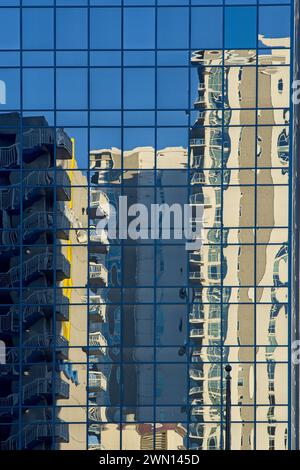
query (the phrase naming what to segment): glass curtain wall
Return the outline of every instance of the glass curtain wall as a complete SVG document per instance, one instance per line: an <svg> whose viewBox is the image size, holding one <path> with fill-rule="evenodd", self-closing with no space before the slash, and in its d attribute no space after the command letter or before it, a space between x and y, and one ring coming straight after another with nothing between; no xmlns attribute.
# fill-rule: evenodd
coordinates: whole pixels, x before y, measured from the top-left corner
<svg viewBox="0 0 300 470"><path fill-rule="evenodd" d="M292 109L290 102L293 67L293 0L0 0L0 62L0 334L1 346L0 385L0 449L5 450L29 449L90 450L178 449L213 450L225 448L226 364L231 364L231 445L234 450L258 450L289 449L291 445L290 265L291 261L291 153ZM204 217L202 246L187 249L186 241L174 235L184 227L171 223L171 237L160 228L158 237L152 237L153 221L139 230L140 236L124 237L126 226L120 210L120 200L127 201L129 223L135 224L136 204L141 204L149 215L154 204L200 207ZM104 220L121 222L117 232L97 229Z"/></svg>

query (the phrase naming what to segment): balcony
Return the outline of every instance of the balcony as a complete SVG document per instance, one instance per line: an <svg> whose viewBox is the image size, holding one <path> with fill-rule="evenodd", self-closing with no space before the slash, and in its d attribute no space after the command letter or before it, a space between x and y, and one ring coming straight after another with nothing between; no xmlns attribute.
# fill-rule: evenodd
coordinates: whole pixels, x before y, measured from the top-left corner
<svg viewBox="0 0 300 470"><path fill-rule="evenodd" d="M69 384L63 380L57 375L54 382L46 378L38 378L29 383L23 385L22 389L22 393L23 403L31 403L39 401L42 398L48 397L52 397L55 390L55 396L58 398L69 398Z"/></svg>
<svg viewBox="0 0 300 470"><path fill-rule="evenodd" d="M72 142L69 136L65 132L64 130L60 128L56 130L56 140L55 137L55 129L44 127L46 128L36 128L27 130L23 134L23 148L24 158L28 157L33 154L40 152L42 147L46 147L52 149L56 141L56 158L60 160L61 159L68 159L72 158Z"/></svg>
<svg viewBox="0 0 300 470"><path fill-rule="evenodd" d="M69 220L64 213L60 212L54 213L52 212L43 211L31 214L24 219L23 224L23 234L25 239L29 239L34 233L38 232L42 232L55 229L53 228L57 226L56 237L66 240L69 238L69 230L71 225Z"/></svg>
<svg viewBox="0 0 300 470"><path fill-rule="evenodd" d="M190 147L204 147L207 143L207 139L203 138L196 138L194 139L190 139Z"/></svg>
<svg viewBox="0 0 300 470"><path fill-rule="evenodd" d="M66 170L58 170L56 173L56 194L57 200L62 201L70 201L71 199L71 183L70 178Z"/></svg>
<svg viewBox="0 0 300 470"><path fill-rule="evenodd" d="M204 379L204 371L197 369L190 369L189 374L190 378L197 381L203 381Z"/></svg>
<svg viewBox="0 0 300 470"><path fill-rule="evenodd" d="M193 281L195 282L199 285L200 285L205 283L205 279L204 275L203 275L201 270L197 270L199 271L190 271L189 275L189 279L192 283Z"/></svg>
<svg viewBox="0 0 300 470"><path fill-rule="evenodd" d="M189 434L189 438L192 439L200 439L202 440L204 436L204 430L205 426L203 424L199 423L196 423L190 426Z"/></svg>
<svg viewBox="0 0 300 470"><path fill-rule="evenodd" d="M47 171L32 171L24 178L23 182L25 199L28 200L38 194L38 195L43 194L44 191L50 188L56 188L56 196L57 200L62 201L69 201L71 198L71 184L69 176L66 170L57 170L56 173L52 170Z"/></svg>
<svg viewBox="0 0 300 470"><path fill-rule="evenodd" d="M37 278L42 274L49 274L53 275L53 271L56 270L56 277L59 282L64 279L70 277L70 264L62 253L57 253L56 260L53 254L48 250L44 253L36 254L23 263L22 268L18 265L12 268L6 273L0 273L0 287L13 287L18 285L22 279L23 282L29 282Z"/></svg>
<svg viewBox="0 0 300 470"><path fill-rule="evenodd" d="M91 355L106 355L107 342L105 338L101 332L100 331L98 332L90 333L89 336L89 347L83 347L83 350Z"/></svg>
<svg viewBox="0 0 300 470"><path fill-rule="evenodd" d="M104 299L99 295L90 295L88 299L87 295L82 297L82 301L86 303L89 302L89 311L90 319L94 322L100 322L105 323L106 321L106 310L107 306L105 303Z"/></svg>
<svg viewBox="0 0 300 470"><path fill-rule="evenodd" d="M107 253L109 248L109 243L107 233L106 231L102 229L98 230L95 226L91 226L90 229L90 233L89 231L90 236L89 240L90 242L89 244L91 252L102 253Z"/></svg>
<svg viewBox="0 0 300 470"><path fill-rule="evenodd" d="M200 323L200 324L205 322L203 307L203 305L199 304L193 304L189 317L190 323Z"/></svg>
<svg viewBox="0 0 300 470"><path fill-rule="evenodd" d="M1 147L0 150L0 168L13 168L20 165L19 151L18 144L13 144L13 145L6 147Z"/></svg>
<svg viewBox="0 0 300 470"><path fill-rule="evenodd" d="M211 201L209 197L204 195L202 192L197 192L199 193L192 194L189 199L190 199L190 205L203 205L205 209L206 208L211 208L212 206Z"/></svg>
<svg viewBox="0 0 300 470"><path fill-rule="evenodd" d="M26 449L31 448L38 444L49 440L51 442L53 437L55 437L55 441L59 443L62 442L69 442L69 431L68 424L64 422L60 422L55 424L53 430L53 425L49 423L43 423L37 424L27 425L22 429L21 433L16 433L9 437L6 441L2 441L0 445L1 450L19 450L19 442L21 439L22 448Z"/></svg>
<svg viewBox="0 0 300 470"><path fill-rule="evenodd" d="M110 215L109 200L108 196L102 191L97 189L91 189L90 192L90 207L92 210L92 217L99 217L97 218L105 217L109 218Z"/></svg>
<svg viewBox="0 0 300 470"><path fill-rule="evenodd" d="M205 180L205 175L203 173L199 172L194 172L192 176L191 183L192 185L197 184L205 185L206 181Z"/></svg>
<svg viewBox="0 0 300 470"><path fill-rule="evenodd" d="M101 372L90 371L89 374L89 379L88 386L89 390L94 391L106 391L107 389L107 380L104 374Z"/></svg>
<svg viewBox="0 0 300 470"><path fill-rule="evenodd" d="M193 339L203 339L205 336L204 330L199 328L194 328L190 330L190 337Z"/></svg>
<svg viewBox="0 0 300 470"><path fill-rule="evenodd" d="M69 230L71 225L69 219L62 212L58 212L56 215L52 212L41 211L43 212L37 212L29 215L23 219L23 237L24 241L31 241L38 237L40 233L45 232L52 231L56 225L56 233L56 237L60 239L68 240L69 236ZM10 229L3 231L2 238L3 244L15 246L20 244L20 227L15 229Z"/></svg>
<svg viewBox="0 0 300 470"><path fill-rule="evenodd" d="M9 336L15 334L19 332L20 321L19 316L19 308L14 309L11 307L10 311L4 315L0 315L0 334L3 336Z"/></svg>
<svg viewBox="0 0 300 470"><path fill-rule="evenodd" d="M110 152L98 152L94 153L92 150L90 153L90 169L96 170L101 169L99 170L104 170L111 169L113 166L113 160L112 156Z"/></svg>
<svg viewBox="0 0 300 470"><path fill-rule="evenodd" d="M38 357L42 359L47 358L53 359L54 347L57 356L62 359L68 359L68 353L69 343L63 336L59 335L54 336L47 334L39 334L32 337L25 341L24 342L24 348L26 348L24 356L26 361L30 361L34 359L38 360Z"/></svg>
<svg viewBox="0 0 300 470"><path fill-rule="evenodd" d="M13 407L17 405L18 405L19 398L17 393L13 393L5 397L0 397L0 407ZM0 411L0 416L1 414L1 409Z"/></svg>
<svg viewBox="0 0 300 470"><path fill-rule="evenodd" d="M20 356L19 351L15 348L7 348L6 351L6 364L4 364L0 365L0 381L9 381L13 380L18 379L20 371L18 364L20 360Z"/></svg>
<svg viewBox="0 0 300 470"><path fill-rule="evenodd" d="M108 271L104 265L100 263L90 262L89 265L89 280L90 284L94 287L97 287L98 285L107 286L108 282Z"/></svg>
<svg viewBox="0 0 300 470"><path fill-rule="evenodd" d="M205 96L203 95L204 96L200 96L195 100L194 104L195 106L200 105L201 105L201 106L206 104L207 100Z"/></svg>
<svg viewBox="0 0 300 470"><path fill-rule="evenodd" d="M194 387L190 388L189 393L190 396L199 395L197 394L202 394L203 392L203 387L201 386L202 387L196 386L198 387Z"/></svg>
<svg viewBox="0 0 300 470"><path fill-rule="evenodd" d="M6 190L1 190L0 193L0 210L6 210L13 211L18 209L20 205L20 188L16 186Z"/></svg>
<svg viewBox="0 0 300 470"><path fill-rule="evenodd" d="M70 138L62 128L60 128L56 130L56 154L57 152L56 158L59 160L72 158L73 152L73 148L72 141Z"/></svg>
<svg viewBox="0 0 300 470"><path fill-rule="evenodd" d="M56 185L55 182L53 173L44 171L33 171L23 179L24 194L24 201L32 201L37 199L44 195L47 190L56 188L56 197L58 201L70 201L71 197L71 189L70 178L66 171L58 171L56 177ZM20 209L20 186L13 186L8 189L2 190L0 192L0 210L15 211Z"/></svg>
<svg viewBox="0 0 300 470"><path fill-rule="evenodd" d="M95 321L99 321L104 323L106 320L106 304L100 303L103 302L100 296L90 296L89 302L89 316L90 314L92 320Z"/></svg>
<svg viewBox="0 0 300 470"><path fill-rule="evenodd" d="M202 260L200 251L194 251L196 252L192 252L189 257L189 262L197 266L203 266L204 264Z"/></svg>
<svg viewBox="0 0 300 470"><path fill-rule="evenodd" d="M98 423L98 424L102 422L102 423L107 421L106 412L106 407L96 406L90 406L88 412L88 420L94 423ZM90 426L94 426L94 424L93 424ZM95 396L96 398L96 394L95 392Z"/></svg>
<svg viewBox="0 0 300 470"><path fill-rule="evenodd" d="M26 323L26 326L34 324L37 321L44 316L45 318L49 317L53 317L53 313L54 297L53 291L45 289L43 290L38 290L26 298L25 298L24 302L26 303L23 308L23 322ZM56 312L56 319L63 321L68 321L69 317L69 301L67 297L64 297L62 292L58 291L55 296ZM13 305L12 309L16 307Z"/></svg>

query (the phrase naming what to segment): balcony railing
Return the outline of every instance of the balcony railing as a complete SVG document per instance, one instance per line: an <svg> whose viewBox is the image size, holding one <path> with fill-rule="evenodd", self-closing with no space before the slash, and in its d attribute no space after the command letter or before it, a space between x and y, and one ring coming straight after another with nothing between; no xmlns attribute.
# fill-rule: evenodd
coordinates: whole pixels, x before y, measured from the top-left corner
<svg viewBox="0 0 300 470"><path fill-rule="evenodd" d="M96 355L100 354L104 355L106 354L107 342L105 338L101 332L97 332L91 333L89 335L89 350L92 355ZM86 349L88 348L83 348Z"/></svg>
<svg viewBox="0 0 300 470"><path fill-rule="evenodd" d="M23 386L23 391L22 395L23 399L23 402L27 402L35 397L37 397L48 394L52 395L55 387L55 394L60 397L67 398L69 397L69 384L61 379L58 375L53 382L45 378L38 378L27 384Z"/></svg>
<svg viewBox="0 0 300 470"><path fill-rule="evenodd" d="M23 133L23 149L28 150L32 149L46 145L53 145L56 140L57 150L57 159L68 159L72 157L72 142L69 136L65 132L62 128L56 129L56 139L55 138L55 133L54 129L45 127L46 128L37 128L31 129Z"/></svg>
<svg viewBox="0 0 300 470"><path fill-rule="evenodd" d="M23 223L24 237L29 232L33 230L40 229L44 230L46 229L53 228L55 224L58 227L62 227L66 229L70 227L70 223L68 219L62 212L58 212L55 214L52 212L42 211L31 214L25 218Z"/></svg>
<svg viewBox="0 0 300 470"><path fill-rule="evenodd" d="M107 380L105 376L102 372L90 371L89 374L89 388L93 389L106 391L107 389Z"/></svg>
<svg viewBox="0 0 300 470"><path fill-rule="evenodd" d="M57 237L67 238L67 233L70 226L70 222L68 218L61 212L57 212L55 216L53 212L42 211L31 214L23 219L23 235L24 239L28 238L32 233L36 232L40 232L53 229L56 223L57 229ZM20 244L20 228L15 229L9 229L3 232L2 238L5 245L12 245L14 246ZM66 232L65 237L61 232Z"/></svg>
<svg viewBox="0 0 300 470"><path fill-rule="evenodd" d="M0 333L3 334L10 334L15 333L19 331L20 322L19 317L19 309L14 309L16 310L10 310L7 314L3 315L0 316Z"/></svg>
<svg viewBox="0 0 300 470"><path fill-rule="evenodd" d="M193 304L189 315L189 321L192 323L203 323L206 321L205 318L204 314L203 305L199 304Z"/></svg>
<svg viewBox="0 0 300 470"><path fill-rule="evenodd" d="M53 304L56 303L56 314L59 319L64 320L68 320L69 314L69 302L67 297L64 297L62 291L57 291L54 298L54 294L52 290L46 289L38 290L33 293L24 300L26 304L23 308L23 321L28 322L32 316L36 316L39 312L41 315L48 314L48 310L52 316L53 308ZM16 308L14 305L12 309Z"/></svg>
<svg viewBox="0 0 300 470"><path fill-rule="evenodd" d="M203 173L197 172L192 174L191 184L205 184L205 175Z"/></svg>
<svg viewBox="0 0 300 470"><path fill-rule="evenodd" d="M93 305L89 305L89 315L91 315L94 322L98 320L102 322L105 322L106 320L106 305L92 304Z"/></svg>
<svg viewBox="0 0 300 470"><path fill-rule="evenodd" d="M23 179L23 183L25 200L30 200L35 195L40 194L47 189L56 187L57 200L69 201L71 197L71 188L69 176L66 171L58 171L56 177L56 186L54 183L54 176L51 172L41 171L33 171ZM7 190L0 190L0 209L5 210L15 210L19 208L20 204L20 187L17 186L11 187Z"/></svg>
<svg viewBox="0 0 300 470"><path fill-rule="evenodd" d="M21 439L22 448L29 448L33 446L38 443L48 439L52 439L53 434L57 442L69 442L69 431L68 424L64 422L59 422L54 425L47 423L43 423L37 424L27 425L22 429L21 433L16 433L8 438L6 441L1 442L1 450L19 450L19 442Z"/></svg>
<svg viewBox="0 0 300 470"><path fill-rule="evenodd" d="M196 338L203 339L205 336L204 330L203 329L195 328L190 330L190 337L192 338Z"/></svg>
<svg viewBox="0 0 300 470"><path fill-rule="evenodd" d="M6 190L1 190L0 193L0 209L3 210L13 210L20 206L20 188L16 186L17 187L11 187L10 189Z"/></svg>
<svg viewBox="0 0 300 470"><path fill-rule="evenodd" d="M202 393L203 392L203 388L201 387L192 387L191 389L190 387L189 394L190 395L197 395Z"/></svg>
<svg viewBox="0 0 300 470"><path fill-rule="evenodd" d="M91 315L93 321L98 321L105 322L106 320L106 310L107 306L104 301L100 295L91 295L88 300L87 296L82 296L82 301L86 303L87 303L89 299L89 315Z"/></svg>
<svg viewBox="0 0 300 470"><path fill-rule="evenodd" d="M199 271L190 271L189 275L189 279L192 281L198 281L199 283L203 283L205 282L205 278L202 273L200 269Z"/></svg>
<svg viewBox="0 0 300 470"><path fill-rule="evenodd" d="M54 129L45 127L46 128L36 128L27 130L23 133L22 146L24 153L46 145L53 145L55 142ZM10 146L0 148L0 167L5 168L13 167L19 165L20 161L20 143L16 143ZM72 158L72 141L63 129L57 129L56 134L57 154L57 158Z"/></svg>
<svg viewBox="0 0 300 470"><path fill-rule="evenodd" d="M0 397L0 407L12 407L17 405L18 403L18 394L14 393L15 394L11 394L5 397Z"/></svg>
<svg viewBox="0 0 300 470"><path fill-rule="evenodd" d="M89 267L89 275L90 281L100 280L105 284L103 285L107 285L108 281L108 271L104 265L100 263L98 263L90 262Z"/></svg>
<svg viewBox="0 0 300 470"><path fill-rule="evenodd" d="M196 380L204 380L204 372L202 370L194 369L190 369L189 374L191 379Z"/></svg>
<svg viewBox="0 0 300 470"><path fill-rule="evenodd" d="M20 162L18 144L14 144L8 147L1 147L0 150L0 167L3 168L8 168L18 166Z"/></svg>
<svg viewBox="0 0 300 470"><path fill-rule="evenodd" d="M90 194L90 207L98 210L96 215L100 217L102 216L109 217L110 213L109 206L109 199L107 195L102 191L97 189L91 189Z"/></svg>
<svg viewBox="0 0 300 470"><path fill-rule="evenodd" d="M61 273L61 277L62 279L70 277L70 264L62 253L58 253L55 260L53 254L47 250L46 253L42 253L35 255L23 263L23 265L11 268L7 273L0 273L0 286L12 287L19 283L21 279L27 281L37 274L55 270Z"/></svg>
<svg viewBox="0 0 300 470"><path fill-rule="evenodd" d="M24 348L26 348L24 356L27 361L31 356L41 352L46 354L48 353L52 354L54 351L54 345L56 353L60 353L61 357L68 358L68 351L69 343L67 339L60 335L55 336L47 334L39 334L32 337L25 341L24 342Z"/></svg>
<svg viewBox="0 0 300 470"><path fill-rule="evenodd" d="M94 227L91 227L90 230L90 241L104 245L108 245L108 239L107 232L104 230L98 230Z"/></svg>
<svg viewBox="0 0 300 470"><path fill-rule="evenodd" d="M190 139L190 145L191 147L200 146L205 146L207 143L207 139L203 138L196 138L194 139Z"/></svg>
<svg viewBox="0 0 300 470"><path fill-rule="evenodd" d="M205 208L207 208L211 207L211 202L209 197L204 195L203 193L199 192L200 193L192 194L190 197L190 204L193 205L204 205Z"/></svg>

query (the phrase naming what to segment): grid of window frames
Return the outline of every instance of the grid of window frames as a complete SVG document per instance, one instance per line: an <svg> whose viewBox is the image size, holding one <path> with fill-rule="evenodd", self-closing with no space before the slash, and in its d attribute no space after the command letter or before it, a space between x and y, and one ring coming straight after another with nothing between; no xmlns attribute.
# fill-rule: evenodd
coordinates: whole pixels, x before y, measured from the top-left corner
<svg viewBox="0 0 300 470"><path fill-rule="evenodd" d="M233 449L286 449L290 446L289 361L289 314L290 88L293 17L293 0L1 0L0 5L0 207L1 211L0 338L6 349L6 364L0 365L0 449L88 449L92 450L139 449L223 449L225 444L225 364L231 364L231 437ZM149 233L134 240L97 231L98 222L117 214L120 195L127 197L128 207L140 202L150 210L151 204L188 204L202 207L204 228L201 248L187 250L185 241L169 237L152 239Z"/></svg>

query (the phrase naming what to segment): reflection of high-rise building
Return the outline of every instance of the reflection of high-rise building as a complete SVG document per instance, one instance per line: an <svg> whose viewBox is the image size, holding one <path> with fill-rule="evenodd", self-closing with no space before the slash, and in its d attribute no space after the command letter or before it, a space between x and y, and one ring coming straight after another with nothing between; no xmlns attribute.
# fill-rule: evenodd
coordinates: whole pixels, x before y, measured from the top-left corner
<svg viewBox="0 0 300 470"><path fill-rule="evenodd" d="M171 240L152 240L151 235L151 221L147 229L136 241L131 238L110 240L110 249L106 259L106 267L109 273L109 285L100 289L94 287L92 295L98 295L106 301L108 325L102 324L101 333L106 339L107 348L105 366L93 363L94 370L103 371L108 378L106 398L100 392L92 398L93 407L101 405L101 418L106 424L94 423L89 426L90 448L119 449L122 434L122 449L177 449L186 447L186 425L179 422L185 416L187 389L187 352L185 348L187 313L185 294L187 283L187 254L184 240L173 240L174 222L171 226ZM150 146L123 152L116 148L91 151L91 200L97 200L106 197L119 215L119 196L126 197L128 208L134 208L135 203L143 204L149 215L153 204L179 204L188 203L187 180L188 151L181 147L167 148L155 152ZM90 226L97 227L96 211L90 212ZM90 254L90 266L95 263L94 255ZM157 415L157 425L152 425L154 414ZM174 401L174 407L169 406L170 395ZM122 425L114 424L122 415Z"/></svg>
<svg viewBox="0 0 300 470"><path fill-rule="evenodd" d="M191 197L204 203L205 243L199 252L190 254L190 278L195 288L195 299L192 305L190 338L195 366L190 370L193 413L201 416L191 436L203 448L219 447L224 419L225 398L224 365L228 362L232 363L232 444L236 449L267 448L286 449L287 442L288 390L288 329L287 288L288 270L287 259L288 225L289 103L289 53L284 50L272 50L265 52L234 50L225 52L219 51L198 51L193 54L192 62L197 68L199 80L199 94L195 106L199 112L191 133ZM220 68L224 59L225 69Z"/></svg>
<svg viewBox="0 0 300 470"><path fill-rule="evenodd" d="M54 131L43 117L24 118L22 122L18 114L3 114L1 118L0 144L1 178L0 204L1 210L1 259L0 292L1 300L0 335L6 346L6 365L1 365L0 374L1 386L0 407L1 425L0 432L1 448L6 451L21 448L37 449L56 448L86 448L85 425L71 425L71 421L85 423L85 409L73 406L86 401L87 372L85 367L86 355L79 346L87 334L87 314L81 303L81 290L76 287L86 285L87 262L84 245L87 241L86 231L81 229L87 226L86 203L86 177L76 169L74 146L69 136L61 129Z"/></svg>

